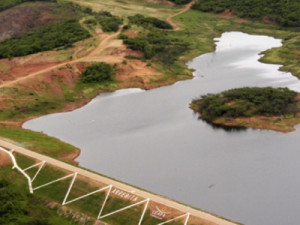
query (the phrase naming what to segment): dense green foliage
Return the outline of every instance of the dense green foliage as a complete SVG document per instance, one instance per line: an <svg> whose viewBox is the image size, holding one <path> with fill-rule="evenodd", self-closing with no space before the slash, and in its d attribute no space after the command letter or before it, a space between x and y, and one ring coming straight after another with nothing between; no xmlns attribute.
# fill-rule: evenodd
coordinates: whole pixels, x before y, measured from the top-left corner
<svg viewBox="0 0 300 225"><path fill-rule="evenodd" d="M103 12L95 13L94 14L97 20L100 24L103 30L103 31L108 32L114 32L118 31L119 27L123 22L121 18L118 17L113 15L109 12L105 11L101 11Z"/></svg>
<svg viewBox="0 0 300 225"><path fill-rule="evenodd" d="M8 58L13 57L22 56L48 50L63 46L68 46L75 42L86 38L91 35L86 30L81 27L77 20L66 20L49 25L44 27L38 28L34 30L19 37L13 38L0 43L0 58Z"/></svg>
<svg viewBox="0 0 300 225"><path fill-rule="evenodd" d="M94 26L98 24L100 24L102 28L103 31L108 32L114 32L118 31L119 28L122 23L123 25L123 21L120 17L112 15L110 12L106 11L97 12L93 12L91 8L86 8L82 11L85 13L90 15L94 17L85 21L85 24Z"/></svg>
<svg viewBox="0 0 300 225"><path fill-rule="evenodd" d="M139 35L139 36L134 38L130 38L124 35L121 36L125 44L130 48L134 50L142 51L144 54L144 58L149 59L155 57L165 64L169 65L174 63L178 58L181 55L188 49L188 44L184 41L169 37L168 32L155 29L153 29L147 33Z"/></svg>
<svg viewBox="0 0 300 225"><path fill-rule="evenodd" d="M263 0L238 0L240 1L232 0L198 0L193 6L192 8L206 12L211 12L220 13L228 9L238 15L242 17L259 18L266 16L270 19L284 26L299 27L300 25L300 0Z"/></svg>
<svg viewBox="0 0 300 225"><path fill-rule="evenodd" d="M178 5L186 4L192 1L193 0L170 0L173 2Z"/></svg>
<svg viewBox="0 0 300 225"><path fill-rule="evenodd" d="M18 187L14 185L10 184L5 180L1 179L0 182L0 224L11 225L47 225L66 224L76 224L71 222L70 222L63 218L59 218L59 216L54 212L39 203L33 196L26 193Z"/></svg>
<svg viewBox="0 0 300 225"><path fill-rule="evenodd" d="M201 114L204 119L213 120L219 117L249 117L254 115L273 116L291 114L295 113L299 111L295 103L297 93L286 88L277 88L277 89L269 87L263 88L253 87L255 88L250 88L245 88L233 89L217 94L210 94L202 96L200 100L194 100L192 104L197 106L197 111Z"/></svg>
<svg viewBox="0 0 300 225"><path fill-rule="evenodd" d="M130 23L135 24L139 26L141 26L145 28L150 27L148 26L153 26L157 28L164 29L172 29L172 26L168 23L165 21L152 17L146 17L140 14L136 14L138 15L130 16L128 18Z"/></svg>
<svg viewBox="0 0 300 225"><path fill-rule="evenodd" d="M26 2L37 1L35 0L1 0L0 3L0 12L13 7L22 3ZM57 1L55 0L37 0L40 1L55 2Z"/></svg>
<svg viewBox="0 0 300 225"><path fill-rule="evenodd" d="M0 224L9 224L15 222L20 223L20 218L25 217L28 212L27 206L25 200L24 202L25 198L22 195L12 190L9 190L9 185L7 181L1 180L0 183L0 203L1 201L0 208Z"/></svg>
<svg viewBox="0 0 300 225"><path fill-rule="evenodd" d="M86 69L81 75L81 81L84 83L99 83L107 81L111 81L113 77L114 73L114 71L112 67L108 64L102 62L100 63L95 63L88 67Z"/></svg>

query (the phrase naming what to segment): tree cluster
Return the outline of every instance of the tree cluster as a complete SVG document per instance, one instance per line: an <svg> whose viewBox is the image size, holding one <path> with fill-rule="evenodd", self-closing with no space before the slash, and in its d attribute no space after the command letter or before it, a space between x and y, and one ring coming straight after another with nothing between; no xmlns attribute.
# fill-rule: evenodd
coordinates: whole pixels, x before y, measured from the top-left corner
<svg viewBox="0 0 300 225"><path fill-rule="evenodd" d="M80 81L84 83L101 83L109 81L112 81L114 74L115 73L113 68L108 64L102 62L100 63L95 63L85 69L85 71L81 74Z"/></svg>
<svg viewBox="0 0 300 225"><path fill-rule="evenodd" d="M142 27L147 28L152 26L161 29L172 29L172 26L168 23L165 21L152 17L146 17L140 14L136 14L136 15L128 17L129 21L131 24L135 24Z"/></svg>
<svg viewBox="0 0 300 225"><path fill-rule="evenodd" d="M260 88L256 87L252 88L245 88L233 89L217 94L208 94L200 97L202 99L194 100L192 104L196 106L198 111L204 119L211 121L219 117L250 117L255 115L270 116L277 116L297 113L299 110L296 103L296 97L297 93L286 88L270 88L272 87Z"/></svg>
<svg viewBox="0 0 300 225"><path fill-rule="evenodd" d="M237 15L243 17L259 19L266 17L278 23L283 26L294 27L300 27L300 0L263 0L238 0L240 1L232 0L197 0L197 1L192 8L200 11L209 12L220 13L228 9Z"/></svg>
<svg viewBox="0 0 300 225"><path fill-rule="evenodd" d="M124 42L129 48L143 52L146 59L150 59L155 57L161 61L165 64L170 65L174 63L178 58L184 52L188 49L188 44L182 41L172 37L168 36L168 32L156 29L151 29L148 33L142 34L134 38L130 38L125 35L120 36Z"/></svg>
<svg viewBox="0 0 300 225"><path fill-rule="evenodd" d="M114 32L118 31L119 28L122 23L123 25L123 21L120 17L112 15L110 12L106 11L97 12L93 12L91 8L87 8L83 9L83 12L92 16L94 17L85 21L85 24L95 26L98 24L100 24L102 28L103 31L108 32Z"/></svg>
<svg viewBox="0 0 300 225"><path fill-rule="evenodd" d="M73 43L86 38L90 36L89 32L82 28L77 20L66 20L35 29L19 37L9 39L5 41L0 43L0 58L8 58L22 56L39 52L44 51L51 50L55 48L64 46L68 47Z"/></svg>
<svg viewBox="0 0 300 225"><path fill-rule="evenodd" d="M106 11L101 11L103 12L95 13L94 14L94 15L96 19L100 24L103 30L103 31L108 32L114 32L118 31L119 27L123 22L123 21L120 17L112 15L111 13Z"/></svg>

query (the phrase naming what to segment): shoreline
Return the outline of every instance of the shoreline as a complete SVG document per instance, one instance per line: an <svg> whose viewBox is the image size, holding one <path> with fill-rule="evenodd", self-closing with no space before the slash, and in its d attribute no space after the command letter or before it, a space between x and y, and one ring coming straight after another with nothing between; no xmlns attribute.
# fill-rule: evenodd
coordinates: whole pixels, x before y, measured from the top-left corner
<svg viewBox="0 0 300 225"><path fill-rule="evenodd" d="M157 83L148 88L141 86L138 85L125 88L121 87L110 91L105 91L101 90L97 91L97 93L90 98L86 98L78 102L74 102L73 104L69 104L61 110L60 110L46 114L33 116L27 118L21 121L16 122L12 121L2 121L1 120L0 125L10 125L11 122L15 127L22 129L32 131L29 129L23 128L24 123L31 120L41 117L53 114L60 113L71 112L75 110L79 109L85 106L98 96L102 94L108 93L112 93L117 91L129 89L134 88L139 88L142 90L146 91L150 90L167 86L173 85L178 82L181 81L193 79L195 77L192 75L189 77L184 79L170 80L165 82ZM66 162L71 162L76 165L79 165L79 162L75 160L80 156L82 150L75 146L74 147L76 148L75 152L72 152L61 158L63 160L68 161ZM39 132L40 134L48 136L49 135L42 133L44 132ZM63 141L59 139L60 141L65 142Z"/></svg>

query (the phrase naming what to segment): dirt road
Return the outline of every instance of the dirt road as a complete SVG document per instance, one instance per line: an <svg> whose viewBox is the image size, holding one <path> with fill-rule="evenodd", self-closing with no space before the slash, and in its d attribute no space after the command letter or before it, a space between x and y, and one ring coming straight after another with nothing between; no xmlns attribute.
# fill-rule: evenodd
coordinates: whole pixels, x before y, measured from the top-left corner
<svg viewBox="0 0 300 225"><path fill-rule="evenodd" d="M30 79L38 75L40 75L67 65L68 64L72 64L84 61L87 62L97 61L101 61L102 60L101 55L109 46L109 42L117 37L121 32L123 28L123 25L116 33L109 35L108 35L103 39L100 42L96 48L86 56L78 58L76 53L73 55L75 56L73 59L41 70L16 79L11 81L7 81L1 84L0 83L0 88L9 87L13 86L13 85L25 80ZM190 2L192 3L187 4L185 8L181 11L175 14L171 15L167 18L167 22L168 22L176 29L174 30L179 30L180 28L177 24L172 21L172 18L181 14L189 10L193 4L195 2ZM100 35L98 38L101 39Z"/></svg>
<svg viewBox="0 0 300 225"><path fill-rule="evenodd" d="M72 64L77 63L83 61L90 61L95 55L100 53L104 51L109 45L108 44L111 40L117 37L120 33L122 29L122 27L121 27L118 32L114 33L115 34L108 35L102 40L101 40L99 44L94 50L84 57L78 58L61 63L39 71L37 72L32 73L22 77L18 78L14 80L5 82L0 85L0 88L6 87L10 87L13 85L18 83L18 82L26 80L32 78L36 76L59 68L64 66L68 64Z"/></svg>
<svg viewBox="0 0 300 225"><path fill-rule="evenodd" d="M9 149L14 149L14 151L41 161L44 160L48 163L52 165L57 167L62 168L71 172L75 172L86 177L102 183L109 184L113 185L114 187L119 188L127 192L132 193L145 199L149 198L150 200L155 202L178 210L185 213L189 213L194 216L198 217L211 222L216 225L236 225L236 223L231 222L218 217L208 213L192 208L176 202L167 198L150 193L133 187L97 174L91 172L69 164L63 162L37 153L16 145L0 139L0 146Z"/></svg>
<svg viewBox="0 0 300 225"><path fill-rule="evenodd" d="M189 9L190 11L190 9L194 3L194 1L193 1L188 4L186 6L183 10L175 14L169 16L169 17L165 20L173 26L174 30L179 30L180 28L177 24L172 21L172 17L173 18L188 11Z"/></svg>

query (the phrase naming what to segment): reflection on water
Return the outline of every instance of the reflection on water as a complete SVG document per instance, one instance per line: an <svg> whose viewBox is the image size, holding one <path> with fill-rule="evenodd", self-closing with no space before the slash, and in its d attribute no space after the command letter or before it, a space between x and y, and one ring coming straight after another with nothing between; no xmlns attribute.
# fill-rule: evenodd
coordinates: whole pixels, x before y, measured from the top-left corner
<svg viewBox="0 0 300 225"><path fill-rule="evenodd" d="M212 128L216 130L221 129L227 132L238 132L245 131L249 128L246 128L242 126L228 126L220 124L217 124L211 123L204 119L200 116L198 116L198 120L200 120L205 123L206 123L213 127Z"/></svg>
<svg viewBox="0 0 300 225"><path fill-rule="evenodd" d="M300 220L300 181L298 173L300 168L299 131L287 134L276 133L278 132L247 129L242 132L230 132L215 128L198 118L189 107L190 102L196 97L210 93L217 93L228 89L249 86L258 86L289 87L296 91L300 91L300 82L290 74L278 71L279 65L262 64L257 61L260 57L259 53L273 47L280 47L281 40L263 36L248 35L238 32L224 33L217 44L216 52L200 56L188 63L189 67L195 69L195 79L179 82L173 85L144 92L130 89L99 96L83 108L71 112L48 115L25 123L24 127L38 131L42 130L49 135L54 136L81 148L82 152L78 160L82 166L191 205L249 225L298 225Z"/></svg>
<svg viewBox="0 0 300 225"><path fill-rule="evenodd" d="M194 115L197 116L198 120L205 123L209 125L214 129L216 130L221 129L227 132L237 132L246 131L248 128L241 126L228 126L220 124L215 124L208 121L203 118L199 113L194 111Z"/></svg>

